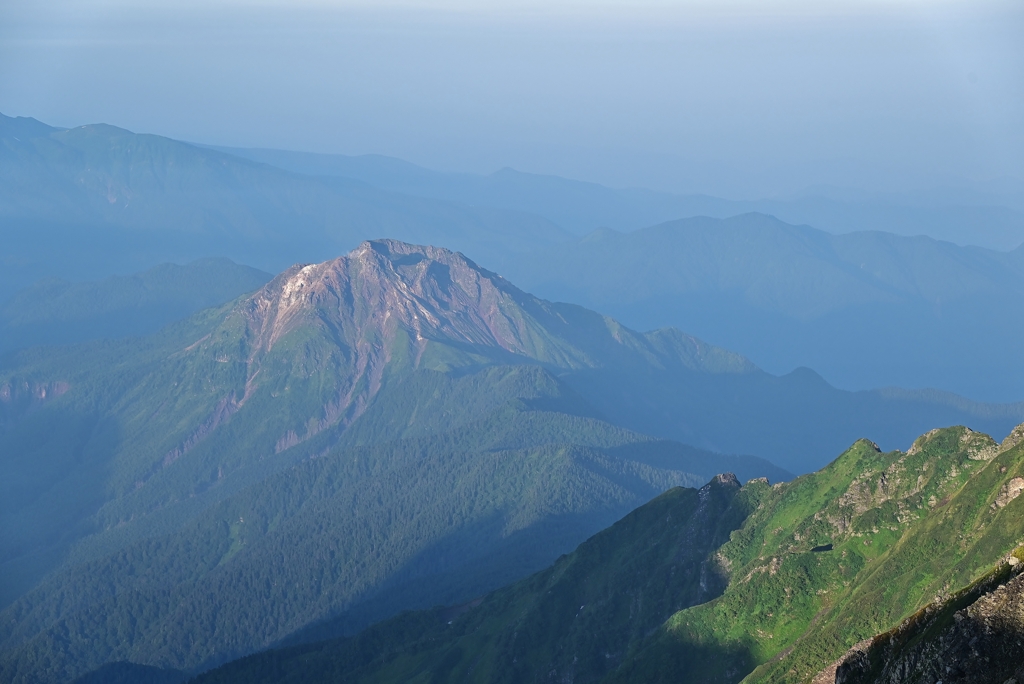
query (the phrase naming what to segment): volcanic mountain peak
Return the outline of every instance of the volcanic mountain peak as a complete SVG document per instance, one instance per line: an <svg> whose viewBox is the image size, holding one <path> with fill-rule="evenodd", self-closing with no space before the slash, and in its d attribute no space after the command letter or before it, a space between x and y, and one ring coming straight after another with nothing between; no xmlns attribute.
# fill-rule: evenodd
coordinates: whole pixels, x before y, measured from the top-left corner
<svg viewBox="0 0 1024 684"><path fill-rule="evenodd" d="M393 240L366 241L347 255L325 263L293 266L254 295L245 306L250 328L257 336L256 351L268 351L284 336L303 325L319 322L334 332L350 349L366 345L388 348L400 329L406 331L420 351L429 339L499 348L515 354L531 355L530 330L536 324L521 314L521 306L534 304L544 310L544 304L511 285L501 277L481 268L461 254L437 247L411 245Z"/></svg>
<svg viewBox="0 0 1024 684"><path fill-rule="evenodd" d="M278 450L300 443L332 425L346 426L363 413L388 378L416 369L444 370L468 364L538 362L564 367L579 367L593 363L586 352L551 328L553 323L569 327L560 312L568 306L544 302L519 290L497 275L481 268L461 254L441 248L411 245L391 240L367 241L345 256L324 263L293 266L244 301L224 320L218 333L208 335L186 350L219 362L241 361L245 368L244 386L236 385L226 401L237 410L263 386L274 396L281 392L305 392L309 403L302 413L303 425L290 428L278 439ZM589 312L585 318L596 321L607 334L604 317Z"/></svg>

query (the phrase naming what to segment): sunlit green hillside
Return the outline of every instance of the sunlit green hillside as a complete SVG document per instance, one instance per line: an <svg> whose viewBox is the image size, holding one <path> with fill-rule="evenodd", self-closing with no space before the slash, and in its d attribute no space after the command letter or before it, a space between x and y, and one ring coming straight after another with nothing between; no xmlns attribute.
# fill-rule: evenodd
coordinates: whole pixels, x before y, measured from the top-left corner
<svg viewBox="0 0 1024 684"><path fill-rule="evenodd" d="M678 488L651 502L593 538L543 572L467 605L399 616L353 637L253 655L197 678L204 684L239 682L532 682L553 679L593 682L808 682L856 643L888 629L927 604L988 574L1024 538L1024 498L1013 494L1024 469L1022 429L1000 446L984 435L960 427L931 431L905 452L880 453L869 441L859 441L824 470L775 486L758 480L741 487L724 477L697 491Z"/></svg>

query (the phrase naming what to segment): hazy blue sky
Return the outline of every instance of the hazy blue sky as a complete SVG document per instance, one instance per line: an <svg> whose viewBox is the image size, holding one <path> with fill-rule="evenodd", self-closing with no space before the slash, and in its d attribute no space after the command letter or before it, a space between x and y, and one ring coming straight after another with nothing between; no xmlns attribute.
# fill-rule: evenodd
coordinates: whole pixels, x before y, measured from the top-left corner
<svg viewBox="0 0 1024 684"><path fill-rule="evenodd" d="M136 130L214 144L393 155L436 168L487 171L506 166L606 182L740 197L792 192L821 182L883 190L998 181L1006 190L1020 186L1024 165L1024 3L947 2L681 3L403 3L241 1L152 3L140 2L8 0L0 4L0 111L66 126L102 121Z"/></svg>

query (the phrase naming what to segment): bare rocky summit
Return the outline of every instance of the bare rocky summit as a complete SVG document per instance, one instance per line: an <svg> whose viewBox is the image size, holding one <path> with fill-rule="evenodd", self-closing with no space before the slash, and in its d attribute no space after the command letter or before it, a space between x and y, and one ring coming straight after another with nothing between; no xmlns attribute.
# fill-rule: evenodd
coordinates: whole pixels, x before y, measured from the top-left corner
<svg viewBox="0 0 1024 684"><path fill-rule="evenodd" d="M415 246L392 240L365 242L349 254L324 263L294 266L281 274L248 301L247 313L254 329L259 333L260 350L268 350L285 334L312 321L313 317L325 324L334 324L343 341L368 351L372 340L392 340L399 328L411 332L419 347L429 337L495 346L523 354L527 345L508 314L509 305L525 295L497 275L484 270L459 253L440 248Z"/></svg>
<svg viewBox="0 0 1024 684"><path fill-rule="evenodd" d="M244 395L228 397L231 410L236 410L266 382L265 366L300 361L299 375L325 372L335 386L332 397L316 411L305 431L286 433L278 442L280 449L293 446L333 425L348 425L360 416L391 374L424 369L445 371L471 365L536 363L563 370L642 364L660 368L681 367L697 370L752 372L757 368L740 355L722 350L673 329L639 334L609 318L574 305L548 302L522 291L497 274L482 268L459 252L384 239L364 242L349 254L324 263L292 266L240 304L216 333L194 343L186 352L215 357L221 363L244 363L246 377ZM236 335L242 329L243 348L226 348L222 341Z"/></svg>

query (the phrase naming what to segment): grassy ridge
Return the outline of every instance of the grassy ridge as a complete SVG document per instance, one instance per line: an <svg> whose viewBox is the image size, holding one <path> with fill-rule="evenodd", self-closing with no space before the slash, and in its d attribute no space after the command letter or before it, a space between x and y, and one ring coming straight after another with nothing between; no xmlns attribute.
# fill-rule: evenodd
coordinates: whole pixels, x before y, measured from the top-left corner
<svg viewBox="0 0 1024 684"><path fill-rule="evenodd" d="M686 681L717 681L804 682L857 642L889 628L933 599L974 581L1024 536L1024 517L1019 500L1001 509L992 504L1002 484L1024 469L1021 446L1010 448L996 456L997 445L987 436L954 427L924 435L908 452L880 453L863 441L827 469L779 486L722 552L732 565L730 588L718 600L679 613L667 622L659 635L631 660L611 681L640 681L667 663L677 663L693 674ZM706 645L747 650L752 655L748 669L691 655L692 648ZM830 551L814 553L811 548L831 543Z"/></svg>
<svg viewBox="0 0 1024 684"><path fill-rule="evenodd" d="M641 508L543 572L465 606L402 615L351 638L267 652L225 666L197 678L203 684L270 681L433 682L517 682L567 678L581 682L807 682L857 642L891 628L938 597L949 596L982 577L1024 537L1024 497L1010 499L1005 484L1024 472L1024 448L1011 437L1001 447L987 436L961 427L930 431L905 452L882 452L863 439L823 470L776 486L754 480L735 493L727 509L706 520L693 513L686 523L680 517L694 494L679 489ZM668 579L668 585L691 588L683 608L660 622L653 617L682 598L651 589Z"/></svg>

